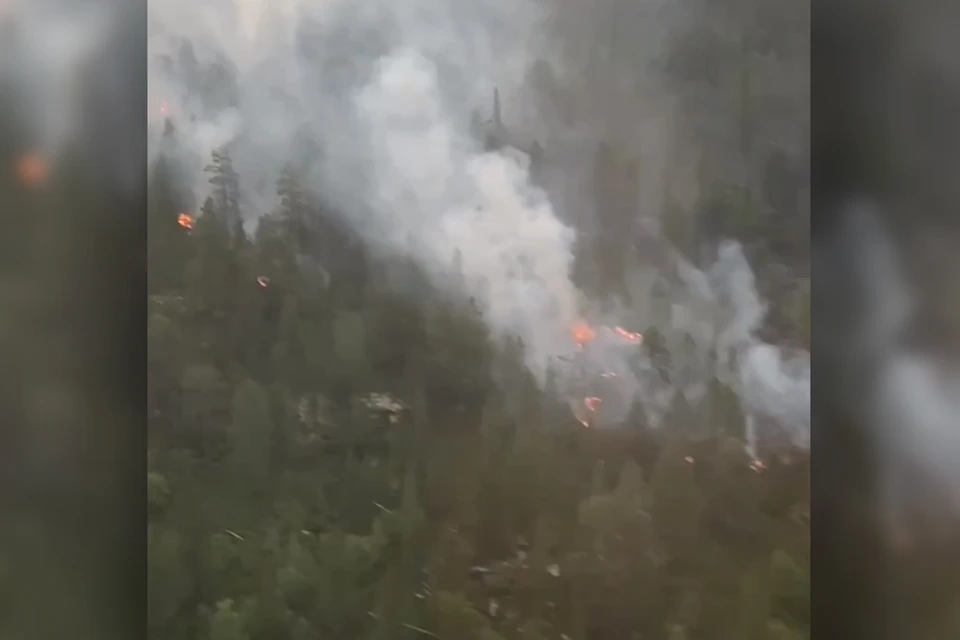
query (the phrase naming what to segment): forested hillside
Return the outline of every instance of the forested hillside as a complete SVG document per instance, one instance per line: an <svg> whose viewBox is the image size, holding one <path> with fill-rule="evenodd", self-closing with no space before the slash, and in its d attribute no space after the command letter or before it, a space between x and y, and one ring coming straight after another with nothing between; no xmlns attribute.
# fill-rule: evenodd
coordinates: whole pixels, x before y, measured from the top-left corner
<svg viewBox="0 0 960 640"><path fill-rule="evenodd" d="M745 454L737 398L716 384L709 428L687 423L697 414L681 404L657 431L635 416L616 429L585 429L564 406L539 393L514 352L492 345L472 304L437 295L409 262L375 256L304 190L292 168L277 185L281 203L248 238L234 213L242 186L223 152L207 168L214 191L197 216L185 210L189 200L172 167L161 161L154 167L150 205L149 480L150 637L158 639L325 638L574 638L802 638L808 635L809 528L808 467L804 461L755 463ZM494 369L516 381L508 390L492 378ZM643 349L653 356L659 344L649 337Z"/></svg>
<svg viewBox="0 0 960 640"><path fill-rule="evenodd" d="M343 208L351 199L326 197L308 145L331 138L324 162L356 163L357 173L377 173L357 162L365 140L345 142L315 121L309 89L293 83L281 97L252 83L273 81L266 74L237 79L229 64L209 55L201 61L188 41L162 54L165 82L185 93L155 105L165 127L152 168L149 210L149 637L153 640L796 640L809 637L809 455L777 443L748 447L750 421L730 384L711 378L693 401L678 393L656 422L638 399L624 416L600 427L529 371L522 342L497 336L470 288L442 287L413 252L385 250L368 227L398 219L400 228L418 214L389 201L381 218ZM721 240L734 237L743 247L768 307L761 332L768 343L809 349L808 183L804 164L806 4L799 2L690 3L686 8L608 1L589 4L558 1L548 37L563 40L562 70L541 59L506 107L492 82L472 121L478 149L524 153L532 182L542 187L576 236L570 280L583 297L633 309L620 330L662 387L679 387L688 373L690 337L675 323L685 270L707 269ZM369 24L344 9L343 33L303 19L292 64L307 70L301 82L351 83L374 59L347 64L350 37L378 33L384 5L374 2ZM174 150L196 142L201 120L213 128L242 93L250 104L239 139L213 151L202 181ZM276 184L244 181L277 159L253 149L287 118L307 123ZM670 93L675 114L668 123L641 111ZM406 13L407 39L439 43ZM588 390L579 410L592 411L603 400ZM440 55L454 73L463 59ZM379 56L376 41L357 56ZM654 146L650 133L663 133L667 143ZM459 253L446 276L458 278ZM488 20L484 5L469 19Z"/></svg>

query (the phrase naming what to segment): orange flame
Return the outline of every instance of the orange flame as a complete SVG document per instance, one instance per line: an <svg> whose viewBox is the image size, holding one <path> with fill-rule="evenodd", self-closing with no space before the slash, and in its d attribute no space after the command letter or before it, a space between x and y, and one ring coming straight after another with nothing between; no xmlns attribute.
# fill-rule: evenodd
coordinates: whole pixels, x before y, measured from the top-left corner
<svg viewBox="0 0 960 640"><path fill-rule="evenodd" d="M39 155L32 153L28 153L19 157L16 161L16 171L17 177L22 185L33 188L41 186L46 182L48 174L46 163Z"/></svg>
<svg viewBox="0 0 960 640"><path fill-rule="evenodd" d="M591 419L589 414L595 412L602 400L601 398L594 396L584 398L582 408L586 410L586 413L574 407L574 415L579 422L586 428L592 428Z"/></svg>
<svg viewBox="0 0 960 640"><path fill-rule="evenodd" d="M184 213L180 213L177 219L177 223L183 228L189 231L193 229L194 223L194 218L190 214Z"/></svg>
<svg viewBox="0 0 960 640"><path fill-rule="evenodd" d="M643 340L642 334L630 331L618 326L614 328L614 332L619 336L624 339L630 342L637 344L642 344Z"/></svg>
<svg viewBox="0 0 960 640"><path fill-rule="evenodd" d="M578 347L582 348L596 338L597 334L596 330L584 321L579 321L571 329L571 335L574 342ZM633 344L641 344L643 339L641 334L629 331L620 327L602 327L606 331L611 331L619 337L628 341ZM591 396L583 399L583 408L590 413L595 412L602 401L601 397ZM578 421L586 427L591 427L590 417L582 415L582 409L573 404L573 412ZM617 373L608 371L600 374L600 378L609 379L618 377Z"/></svg>
<svg viewBox="0 0 960 640"><path fill-rule="evenodd" d="M576 344L581 347L590 342L595 338L596 334L595 330L590 325L585 322L578 322L573 327L571 331L572 337Z"/></svg>

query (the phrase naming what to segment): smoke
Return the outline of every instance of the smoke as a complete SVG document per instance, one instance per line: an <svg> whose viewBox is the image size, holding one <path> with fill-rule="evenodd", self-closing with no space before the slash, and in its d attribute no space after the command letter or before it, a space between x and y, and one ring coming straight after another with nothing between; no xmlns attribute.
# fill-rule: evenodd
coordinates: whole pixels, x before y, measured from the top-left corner
<svg viewBox="0 0 960 640"><path fill-rule="evenodd" d="M374 79L359 95L356 102L362 127L371 134L368 169L377 177L367 199L377 230L376 239L393 248L402 247L430 267L439 280L462 285L479 303L489 324L502 335L522 338L532 373L543 383L550 360L569 347L569 329L577 318L577 293L570 280L572 230L560 223L544 193L529 184L526 166L505 154L482 153L445 116L435 68L423 55L407 50L381 60Z"/></svg>
<svg viewBox="0 0 960 640"><path fill-rule="evenodd" d="M767 310L756 291L754 274L739 244L728 242L721 245L717 262L709 273L717 298L727 303L733 318L722 330L717 340L718 376L722 379L726 378L737 391L748 413L773 419L781 426L787 429L795 445L805 448L809 448L810 418L810 361L808 353L803 352L787 355L779 348L760 340L757 336Z"/></svg>
<svg viewBox="0 0 960 640"><path fill-rule="evenodd" d="M624 419L638 399L651 426L659 426L681 396L692 407L703 401L711 381L715 379L735 392L747 416L747 444L751 454L756 455L758 433L754 430L757 419L775 423L789 438L793 446L807 450L810 445L810 354L801 350L788 350L758 338L767 310L757 291L754 274L740 244L730 240L719 245L716 262L704 272L669 247L667 263L660 270L637 268L654 276L641 279L648 283L659 277L672 276L678 286L667 295L667 310L651 324L663 337L671 361L665 378L650 357L642 355L640 347L620 340L614 332L601 332L576 361L576 366L564 366L561 370L565 380L603 379L603 412L598 414L595 424L615 424ZM649 309L659 304L649 285L642 291L634 291L636 307ZM633 312L620 309L608 315L595 314L612 322ZM567 382L567 394L576 395L574 382Z"/></svg>
<svg viewBox="0 0 960 640"><path fill-rule="evenodd" d="M244 210L252 223L273 208L276 177L287 163L309 161L309 185L377 250L412 257L441 288L475 299L495 337L520 337L530 371L543 386L551 369L571 381L586 373L617 381L603 404L610 420L622 420L639 397L652 424L658 424L679 392L693 404L703 398L712 375L723 375L751 410L789 423L798 443L809 428L809 366L754 337L764 314L749 266L736 245L723 247L716 267L704 274L674 251L668 251L681 288L671 293L667 317L658 323L676 360L669 382L636 347L604 333L585 354L575 351L569 331L580 317L615 327L622 312L638 320L653 303L638 296L628 310L602 311L586 301L571 281L573 230L562 220L582 217L583 194L569 194L581 184L592 141L621 135L630 150L644 149L642 216L656 215L660 204L661 164L683 163L670 147L662 122L674 102L645 65L664 53L670 38L663 34L632 45L623 36L597 56L589 46L619 20L645 23L664 8L648 1L632 19L616 1L598 6L589 24L574 19L579 3L489 0L472 3L370 0L330 0L320 3L241 0L196 3L185 0L159 0L150 4L150 153L177 157L197 179L193 190L202 199L208 186L201 170L212 150L227 145L244 188ZM490 153L479 146L471 128L476 107L489 104L494 89L551 150L554 181L567 182L551 192L558 203L530 181L527 155L514 149ZM573 100L579 119L544 113L522 88L535 67L550 90L588 98ZM600 69L626 69L627 64L642 82L628 87ZM544 60L551 62L555 77L543 70ZM561 392L577 395L572 381ZM167 119L175 121L175 134L166 130ZM711 351L719 352L719 364L710 360Z"/></svg>
<svg viewBox="0 0 960 640"><path fill-rule="evenodd" d="M228 146L245 190L246 209L253 218L271 210L276 177L287 162L298 160L306 141L316 142L323 160L313 163L309 184L376 248L413 257L439 283L476 299L495 334L522 338L530 368L542 384L550 358L569 348L568 329L577 317L578 295L570 280L573 232L559 220L544 192L530 184L526 157L518 153L486 153L469 129L473 107L488 102L496 86L504 96L515 91L538 52L530 48L530 35L535 34L540 12L534 3L451 3L382 1L266 4L249 0L201 4L178 0L151 3L151 45L152 153L160 152L165 119L175 114L178 155L197 177L196 191L202 199L205 187L200 169L214 148Z"/></svg>
<svg viewBox="0 0 960 640"><path fill-rule="evenodd" d="M20 122L20 136L29 142L31 149L45 157L50 157L61 151L63 146L78 134L86 85L93 76L89 68L103 48L103 40L112 26L111 17L99 6L65 6L58 2L23 3L10 1L0 4L0 80L4 85L4 102L10 106ZM114 94L116 87L101 86L107 92Z"/></svg>
<svg viewBox="0 0 960 640"><path fill-rule="evenodd" d="M955 509L960 506L957 496L960 474L956 461L960 451L960 394L960 371L943 355L911 343L911 335L917 335L921 306L906 276L904 258L896 249L890 231L883 227L876 207L865 203L853 204L844 234L844 245L853 257L854 290L857 294L855 311L847 325L847 339L838 341L840 357L851 362L840 381L850 404L873 429L880 450L885 491L882 497L886 511L883 515L899 527L920 509L918 499L928 501L939 512L945 504Z"/></svg>

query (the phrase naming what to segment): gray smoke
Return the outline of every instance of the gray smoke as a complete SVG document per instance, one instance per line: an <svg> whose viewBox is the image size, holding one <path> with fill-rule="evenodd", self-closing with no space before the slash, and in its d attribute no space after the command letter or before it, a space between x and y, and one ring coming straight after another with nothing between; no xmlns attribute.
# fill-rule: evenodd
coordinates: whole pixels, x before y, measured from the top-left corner
<svg viewBox="0 0 960 640"><path fill-rule="evenodd" d="M846 230L849 245L859 249L855 254L855 290L858 294L857 309L849 324L852 337L839 353L852 363L841 380L853 406L859 411L865 423L873 426L882 457L882 474L885 484L884 504L887 510L884 514L899 528L921 499L943 510L944 503L954 508L960 507L956 489L960 486L960 468L956 463L960 450L960 370L943 355L911 345L908 337L918 318L918 297L912 290L905 272L903 256L898 254L889 231L882 226L875 205L856 202Z"/></svg>
<svg viewBox="0 0 960 640"><path fill-rule="evenodd" d="M487 102L495 86L506 96L520 84L532 61L527 34L536 33L537 9L533 3L482 3L384 2L264 3L248 1L197 4L180 0L162 0L151 5L151 89L156 108L154 130L158 142L162 119L176 108L179 138L187 148L183 158L197 170L212 149L229 143L253 217L269 211L276 177L286 162L296 158L299 143L306 137L319 142L326 159L314 167L311 186L345 213L350 223L381 249L414 257L440 285L456 286L478 300L494 333L523 339L531 370L543 383L548 359L568 348L568 329L577 316L577 293L570 281L572 231L559 221L545 193L531 185L523 154L485 153L469 133L471 108ZM238 103L217 111L202 103L177 74L164 71L162 55L176 55L183 39L191 40L198 61L221 61L234 71ZM198 190L204 188L198 171Z"/></svg>
<svg viewBox="0 0 960 640"><path fill-rule="evenodd" d="M739 395L748 413L774 419L781 426L787 429L795 445L805 448L809 447L810 419L810 361L808 352L785 354L783 350L760 339L756 336L767 311L755 288L755 277L739 245L728 241L720 247L718 260L709 275L719 300L725 301L733 316L720 333L717 342L718 366L721 379L726 378Z"/></svg>
<svg viewBox="0 0 960 640"><path fill-rule="evenodd" d="M651 426L658 426L681 395L691 406L703 401L710 381L716 379L736 393L747 415L747 448L755 455L757 433L750 428L757 418L772 421L787 434L793 445L808 450L810 442L810 355L806 351L785 349L761 340L758 336L767 311L756 289L755 277L739 243L728 241L721 244L716 262L706 272L698 269L675 250L668 250L668 263L659 268L634 266L634 304L639 310L654 309L643 326L654 327L664 338L671 357L669 377L665 380L649 358L639 356L639 347L626 343L612 332L602 331L574 366L568 365L560 370L571 380L607 378L603 386L603 418L615 424L628 413L635 399L639 399ZM654 296L652 283L667 273L674 276L679 285L667 296L663 313L655 313L655 306L665 303ZM610 318L610 322L636 314L636 309L619 309L608 316L599 313L591 317Z"/></svg>
<svg viewBox="0 0 960 640"><path fill-rule="evenodd" d="M285 1L247 0L158 0L150 4L150 154L174 154L196 178L195 191L201 200L207 187L201 170L212 150L228 145L245 190L244 211L251 224L273 207L276 177L287 162L304 159L306 142L316 142L323 158L313 163L309 182L374 248L414 258L438 285L477 300L494 335L522 339L529 368L542 385L550 369L617 377L619 401L606 403L613 419L622 418L639 396L652 422L657 424L678 392L694 403L703 397L715 368L707 356L718 340L723 345L720 369L750 407L793 424L801 435L810 391L802 367L753 337L763 316L748 265L737 248L723 249L718 267L706 275L672 251L673 267L684 286L672 293L666 315L648 312L653 303L637 295L628 309L609 310L585 300L570 279L574 233L558 216L582 219L583 196L575 194L585 171L582 161L601 137L620 136L630 149L644 149L641 216L658 212L662 164L682 173L682 156L666 152L671 134L663 125L674 101L645 66L662 54L669 38L663 35L635 43L622 37L598 56L587 45L619 21L643 23L663 9L658 2L646 2L631 18L616 1L598 4L589 25L577 19L579 4L542 2L490 0L472 3L370 0ZM485 152L470 133L474 108L488 104L496 87L506 110L512 109L554 153L553 177L561 176L560 203L530 182L527 156L517 151ZM604 333L586 354L575 351L569 330L582 317L599 327L625 324L631 331L654 324L662 329L679 364L668 383L636 347ZM553 89L569 88L580 116L575 125L543 111L523 88L531 68L542 69L543 60L554 65ZM640 85L627 87L599 69L628 67L638 74ZM177 122L176 145L162 139L164 121L171 117ZM636 266L635 281L654 282L657 270ZM736 352L735 363L723 359Z"/></svg>

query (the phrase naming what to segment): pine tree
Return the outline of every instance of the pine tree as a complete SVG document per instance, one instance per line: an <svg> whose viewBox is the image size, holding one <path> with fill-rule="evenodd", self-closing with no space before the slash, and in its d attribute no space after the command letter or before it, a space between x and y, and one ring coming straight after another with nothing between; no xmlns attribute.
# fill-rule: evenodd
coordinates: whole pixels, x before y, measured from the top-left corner
<svg viewBox="0 0 960 640"><path fill-rule="evenodd" d="M224 429L229 420L229 386L220 370L210 364L193 364L185 367L180 379L180 415L178 432L208 459L217 460L222 453Z"/></svg>
<svg viewBox="0 0 960 640"><path fill-rule="evenodd" d="M411 626L420 626L419 609L415 595L420 589L420 570L422 565L421 530L423 515L419 502L416 458L412 458L409 462L404 476L400 507L393 520L393 557L381 586L383 590L380 600L382 608L375 637L387 640L417 637Z"/></svg>
<svg viewBox="0 0 960 640"><path fill-rule="evenodd" d="M270 408L265 391L261 386L251 380L246 380L237 387L231 403L233 427L230 461L244 480L256 484L263 482L270 470L274 435L274 427Z"/></svg>
<svg viewBox="0 0 960 640"><path fill-rule="evenodd" d="M687 445L681 436L671 434L662 450L651 477L651 513L657 538L670 558L676 561L683 570L689 570L696 555L699 541L701 537L700 520L703 508L703 499L695 478L696 459L690 456Z"/></svg>
<svg viewBox="0 0 960 640"><path fill-rule="evenodd" d="M235 170L227 149L220 149L212 152L211 163L205 167L205 171L210 175L209 181L213 188L211 196L212 211L221 218L223 223L232 235L243 221L240 207L242 198L239 181L239 176Z"/></svg>
<svg viewBox="0 0 960 640"><path fill-rule="evenodd" d="M277 191L280 198L280 207L277 213L279 223L289 238L293 249L298 256L308 254L311 246L310 229L311 203L304 189L300 178L292 167L288 166L280 174L277 184Z"/></svg>

